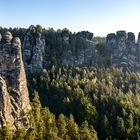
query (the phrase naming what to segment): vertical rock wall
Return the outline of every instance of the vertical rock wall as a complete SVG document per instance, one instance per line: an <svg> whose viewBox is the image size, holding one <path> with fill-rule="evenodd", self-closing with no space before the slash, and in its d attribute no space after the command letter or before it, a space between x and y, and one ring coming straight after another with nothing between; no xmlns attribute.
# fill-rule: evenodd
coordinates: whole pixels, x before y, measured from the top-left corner
<svg viewBox="0 0 140 140"><path fill-rule="evenodd" d="M30 73L39 71L43 69L43 60L44 50L45 44L45 40L41 33L34 33L34 43L32 43L31 44L30 39L28 35L24 37L23 46L23 56L25 68L28 74L28 72Z"/></svg>
<svg viewBox="0 0 140 140"><path fill-rule="evenodd" d="M0 118L1 120L0 125L5 125L7 122L13 125L14 128L22 127L23 126L28 127L29 125L28 119L26 115L30 110L31 108L29 103L28 90L27 88L26 77L23 62L22 60L21 47L20 39L16 37L17 38L12 39L12 35L10 32L6 32L2 37L2 39L0 43L0 90L1 88L0 95L0 103L2 107L0 109L1 116Z"/></svg>
<svg viewBox="0 0 140 140"><path fill-rule="evenodd" d="M112 65L116 65L115 66L128 71L132 71L135 72L140 71L139 66L140 60L139 55L140 41L140 37L138 37L138 41L136 44L135 37L134 33L129 32L129 33L124 32L126 31L119 31L115 34L108 34L107 37L106 42L110 59Z"/></svg>

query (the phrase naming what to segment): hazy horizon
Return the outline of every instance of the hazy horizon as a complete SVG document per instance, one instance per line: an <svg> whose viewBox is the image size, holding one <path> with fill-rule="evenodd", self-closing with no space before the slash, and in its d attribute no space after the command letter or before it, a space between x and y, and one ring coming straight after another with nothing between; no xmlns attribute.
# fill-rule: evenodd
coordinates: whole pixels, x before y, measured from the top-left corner
<svg viewBox="0 0 140 140"><path fill-rule="evenodd" d="M72 0L68 1L60 0L40 0L26 0L22 1L16 0L1 0L0 3L1 15L0 13L1 22L0 26L5 27L20 27L27 28L31 25L36 25L38 24L45 28L54 28L55 30L59 29L68 28L70 31L75 32L81 31L83 30L93 32L95 36L105 36L109 33L115 33L119 30L124 30L127 32L131 32L135 33L137 39L138 33L140 30L140 8L139 10L140 0L113 0L115 1L109 0Z"/></svg>

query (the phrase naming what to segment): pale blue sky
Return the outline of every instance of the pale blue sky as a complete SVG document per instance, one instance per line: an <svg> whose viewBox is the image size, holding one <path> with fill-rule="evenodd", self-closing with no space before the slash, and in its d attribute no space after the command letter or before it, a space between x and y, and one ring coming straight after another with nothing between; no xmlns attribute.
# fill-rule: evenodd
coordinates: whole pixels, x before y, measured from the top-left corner
<svg viewBox="0 0 140 140"><path fill-rule="evenodd" d="M88 30L94 33L95 35L106 36L107 33L114 32L118 30L124 30L134 32L136 35L140 30L140 0L0 0L0 26L5 27L27 27L32 24L34 25L39 24L45 28L52 27L55 29L61 28L61 29L66 27L72 31Z"/></svg>

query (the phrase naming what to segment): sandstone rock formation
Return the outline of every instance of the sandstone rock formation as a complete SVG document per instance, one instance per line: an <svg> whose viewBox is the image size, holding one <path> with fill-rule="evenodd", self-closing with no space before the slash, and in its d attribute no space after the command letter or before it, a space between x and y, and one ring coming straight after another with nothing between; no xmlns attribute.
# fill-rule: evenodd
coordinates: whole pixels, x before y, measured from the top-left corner
<svg viewBox="0 0 140 140"><path fill-rule="evenodd" d="M115 66L120 68L124 70L131 71L135 72L140 71L140 66L139 55L140 53L138 53L139 51L140 46L139 43L139 38L137 44L135 41L135 35L132 33L131 32L127 33L124 31L118 31L117 34L108 34L107 37L106 42L108 50L109 55L110 57L111 65L115 65Z"/></svg>
<svg viewBox="0 0 140 140"><path fill-rule="evenodd" d="M31 32L24 37L23 46L22 51L23 49L23 59L27 74L30 73L36 72L48 67L51 65L56 64L59 66L65 65L74 66L91 66L104 68L105 67L109 67L113 65L114 66L123 70L128 71L139 72L140 70L140 35L139 33L138 41L136 43L135 36L132 32L127 33L124 31L118 31L115 35L115 33L108 34L106 38L106 44L104 38L103 42L97 39L93 40L93 33L91 33L87 31L83 31L76 33L78 34L73 34L68 30L66 29L61 32L59 31L55 37L54 33L48 35L46 36L50 38L46 40L49 42L46 42L43 34L36 31L35 27L30 28ZM95 46L100 43L102 43L102 47L98 50ZM104 45L105 49L101 50ZM60 50L58 50L59 48L60 46ZM46 52L43 50L47 50ZM102 55L101 53L103 53L105 53Z"/></svg>
<svg viewBox="0 0 140 140"><path fill-rule="evenodd" d="M62 31L61 36L63 41L67 46L69 43L69 31L67 30L63 30L65 31Z"/></svg>
<svg viewBox="0 0 140 140"><path fill-rule="evenodd" d="M5 43L11 43L11 41L13 37L11 33L7 31L7 33L6 31L3 35L2 41Z"/></svg>
<svg viewBox="0 0 140 140"><path fill-rule="evenodd" d="M12 108L9 94L8 92L8 88L5 81L1 76L0 78L0 127L1 127L7 123L5 122L11 122L9 123L14 124L14 117L12 115Z"/></svg>
<svg viewBox="0 0 140 140"><path fill-rule="evenodd" d="M93 38L93 34L92 34L88 32L81 32L77 33L77 36L80 37L81 43L85 43L84 47L81 47L80 44L77 44L77 48L74 48L77 50L73 52L70 48L67 48L67 50L63 52L61 63L62 65L77 66L95 66L95 68L98 64L97 59L99 59L99 57L94 47L94 43L92 39Z"/></svg>
<svg viewBox="0 0 140 140"><path fill-rule="evenodd" d="M26 71L30 73L39 71L43 69L43 56L45 52L44 51L45 44L45 40L42 34L40 33L34 33L34 43L30 42L30 37L28 35L24 37L23 46L23 55L24 63Z"/></svg>
<svg viewBox="0 0 140 140"><path fill-rule="evenodd" d="M0 42L2 37L0 33L0 35Z"/></svg>
<svg viewBox="0 0 140 140"><path fill-rule="evenodd" d="M87 31L80 31L82 32L78 32L77 35L78 36L84 38L88 40L92 40L93 38L93 33L91 33Z"/></svg>
<svg viewBox="0 0 140 140"><path fill-rule="evenodd" d="M12 125L14 129L24 126L24 127L28 127L29 125L27 114L30 110L31 108L29 102L28 92L24 67L22 59L21 48L21 44L20 39L16 37L12 41L12 35L10 32L6 32L2 37L2 39L0 43L0 126L6 125L7 122L11 124Z"/></svg>

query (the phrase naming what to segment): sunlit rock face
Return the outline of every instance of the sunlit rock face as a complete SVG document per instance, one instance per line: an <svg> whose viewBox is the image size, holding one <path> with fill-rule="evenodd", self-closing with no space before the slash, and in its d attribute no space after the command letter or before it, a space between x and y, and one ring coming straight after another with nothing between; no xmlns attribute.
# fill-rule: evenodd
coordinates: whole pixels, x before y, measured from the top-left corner
<svg viewBox="0 0 140 140"><path fill-rule="evenodd" d="M16 129L19 128L23 126L27 128L29 127L29 122L27 116L27 114L31 109L29 102L28 92L26 80L26 77L23 64L21 50L21 43L19 38L17 37L13 39L12 35L10 32L6 32L2 37L0 44L0 126L6 125L7 122L11 124L15 130Z"/></svg>
<svg viewBox="0 0 140 140"><path fill-rule="evenodd" d="M124 70L136 72L139 70L139 51L140 43L139 38L137 44L135 41L135 37L134 33L131 32L127 33L124 31L119 31L115 34L108 34L107 37L107 46L110 57L111 64L116 66Z"/></svg>

